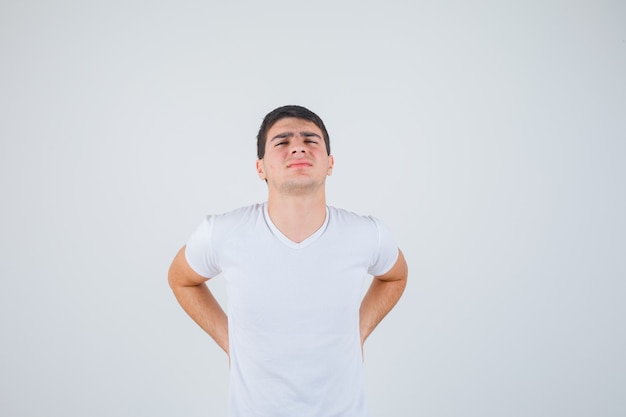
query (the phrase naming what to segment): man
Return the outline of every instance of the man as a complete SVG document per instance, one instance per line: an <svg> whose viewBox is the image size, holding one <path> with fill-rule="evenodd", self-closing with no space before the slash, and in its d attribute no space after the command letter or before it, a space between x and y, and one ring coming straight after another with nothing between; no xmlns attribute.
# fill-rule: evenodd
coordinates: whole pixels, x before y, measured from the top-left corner
<svg viewBox="0 0 626 417"><path fill-rule="evenodd" d="M397 302L406 285L407 265L390 232L378 219L362 216L326 205L325 181L332 171L334 160L330 152L329 136L321 119L308 109L298 106L283 106L265 116L257 137L257 174L268 186L268 202L234 210L224 214L207 216L175 258L169 272L169 283L181 306L218 344L229 356L230 366L229 412L231 417L321 417L330 416L363 417L368 415L365 407L362 361L363 343L382 319ZM227 281L229 304L227 316L204 283L221 272ZM363 282L369 274L374 278L365 296L361 300Z"/></svg>

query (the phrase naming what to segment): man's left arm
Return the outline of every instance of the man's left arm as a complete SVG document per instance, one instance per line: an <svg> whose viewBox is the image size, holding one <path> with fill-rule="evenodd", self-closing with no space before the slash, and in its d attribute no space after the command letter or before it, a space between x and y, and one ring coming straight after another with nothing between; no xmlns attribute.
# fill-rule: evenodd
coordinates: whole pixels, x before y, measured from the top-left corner
<svg viewBox="0 0 626 417"><path fill-rule="evenodd" d="M408 273L408 267L402 252L398 249L398 257L393 267L386 273L382 275L374 277L370 286L366 294L361 303L360 310L360 327L361 343L363 344L367 338L386 315L395 305L404 291L406 285Z"/></svg>

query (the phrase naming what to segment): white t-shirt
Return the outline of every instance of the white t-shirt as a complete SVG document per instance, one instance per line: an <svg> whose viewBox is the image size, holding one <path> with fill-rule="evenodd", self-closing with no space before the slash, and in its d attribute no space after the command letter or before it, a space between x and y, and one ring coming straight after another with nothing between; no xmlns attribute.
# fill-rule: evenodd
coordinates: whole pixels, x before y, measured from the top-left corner
<svg viewBox="0 0 626 417"><path fill-rule="evenodd" d="M214 277L222 272L227 281L230 364L229 412L231 417L367 417L359 327L359 311L364 281L370 275L381 275L389 271L397 259L398 248L389 230L379 220L327 206L325 224L310 237L299 243L295 243L282 234L271 221L265 203L241 208L224 214L207 216L188 240L185 257L194 271L205 277Z"/></svg>

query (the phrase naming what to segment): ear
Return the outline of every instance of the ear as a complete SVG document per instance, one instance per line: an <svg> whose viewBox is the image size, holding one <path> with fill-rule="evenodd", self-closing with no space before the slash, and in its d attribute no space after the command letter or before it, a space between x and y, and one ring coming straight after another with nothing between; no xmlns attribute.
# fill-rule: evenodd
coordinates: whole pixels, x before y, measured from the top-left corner
<svg viewBox="0 0 626 417"><path fill-rule="evenodd" d="M266 180L266 176L264 170L263 161L262 159L258 159L256 162L256 167L257 173L260 179L262 180Z"/></svg>
<svg viewBox="0 0 626 417"><path fill-rule="evenodd" d="M329 168L328 166L327 176L329 176L332 174L332 170L334 165L334 157L331 155L328 156L329 160Z"/></svg>

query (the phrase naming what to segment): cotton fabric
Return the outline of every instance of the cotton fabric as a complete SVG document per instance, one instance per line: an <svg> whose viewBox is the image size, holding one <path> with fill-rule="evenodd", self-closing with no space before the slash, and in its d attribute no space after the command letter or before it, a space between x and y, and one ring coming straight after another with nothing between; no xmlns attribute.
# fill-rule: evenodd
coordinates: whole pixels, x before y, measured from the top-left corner
<svg viewBox="0 0 626 417"><path fill-rule="evenodd" d="M266 203L241 208L224 214L206 216L188 241L185 254L190 267L199 274L208 278L222 274L227 281L230 364L229 417L367 417L359 328L359 309L366 277L387 273L398 258L398 248L389 230L379 219L327 206L325 222L313 235L298 244L290 240L271 222Z"/></svg>

